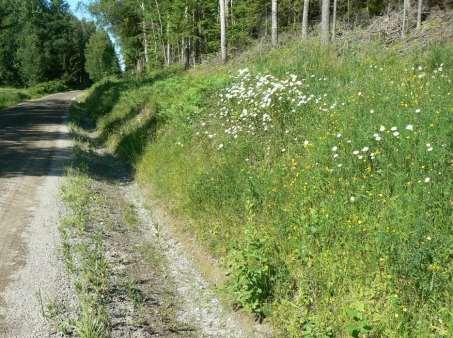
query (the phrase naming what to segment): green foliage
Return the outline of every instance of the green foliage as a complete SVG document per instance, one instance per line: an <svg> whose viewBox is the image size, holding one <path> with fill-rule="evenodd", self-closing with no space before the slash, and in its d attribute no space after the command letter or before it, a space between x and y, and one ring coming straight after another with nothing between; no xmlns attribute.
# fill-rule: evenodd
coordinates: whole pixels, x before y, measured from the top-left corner
<svg viewBox="0 0 453 338"><path fill-rule="evenodd" d="M230 287L235 299L241 307L244 307L255 314L262 319L266 314L266 305L272 301L274 287L278 278L278 268L282 265L272 261L274 256L271 251L278 249L272 246L272 238L253 226L250 226L245 230L243 243L237 248L232 250L227 260L231 274Z"/></svg>
<svg viewBox="0 0 453 338"><path fill-rule="evenodd" d="M239 76L234 63L224 70L206 66L184 74L176 73L165 78L156 76L144 81L127 80L103 82L92 90L94 114L107 145L133 163L140 183L153 186L158 196L171 202L177 212L193 220L188 226L230 269L229 289L237 304L261 316L269 316L283 336L299 337L362 336L448 336L451 315L448 295L451 291L451 164L451 94L452 46L437 46L425 51L418 50L403 56L377 45L359 45L341 53L333 48L326 49L312 42L303 42L254 57ZM139 138L130 136L149 121L150 134L141 129Z"/></svg>
<svg viewBox="0 0 453 338"><path fill-rule="evenodd" d="M95 82L99 81L105 77L120 74L119 62L112 43L106 32L102 31L98 31L91 36L88 42L85 53L86 59L85 68L91 79Z"/></svg>
<svg viewBox="0 0 453 338"><path fill-rule="evenodd" d="M79 310L76 319L71 321L66 329L83 338L108 337L110 319L106 304L108 298L110 267L104 254L105 250L101 232L90 233L89 224L93 217L92 208L99 198L91 188L90 178L79 169L69 169L68 174L68 179L62 189L62 199L72 214L63 219L60 227L60 231L63 239L63 250L66 267L75 279L74 283L79 302Z"/></svg>
<svg viewBox="0 0 453 338"><path fill-rule="evenodd" d="M12 106L22 101L41 96L46 94L50 94L67 90L68 86L62 81L51 81L47 82L41 83L27 89L7 88L0 88L0 109L10 106Z"/></svg>
<svg viewBox="0 0 453 338"><path fill-rule="evenodd" d="M20 70L21 76L24 82L28 86L32 86L44 80L44 62L42 52L41 53L42 47L41 42L37 34L34 32L32 27L28 26L23 33L23 41L21 42L21 46L18 51L18 60L20 64Z"/></svg>
<svg viewBox="0 0 453 338"><path fill-rule="evenodd" d="M28 92L24 90L12 88L0 88L0 109L10 106L11 106L22 101L30 98L30 96Z"/></svg>
<svg viewBox="0 0 453 338"><path fill-rule="evenodd" d="M61 80L72 86L80 87L89 84L88 74L84 70L85 59L84 50L89 37L96 29L94 24L76 19L69 11L69 7L65 1L52 1L28 0L24 1L6 0L0 0L0 85L29 86L42 82Z"/></svg>
<svg viewBox="0 0 453 338"><path fill-rule="evenodd" d="M28 93L29 91L33 96L37 96L59 92L62 92L68 90L68 88L67 84L62 81L61 81L56 80L52 81L40 83L28 89Z"/></svg>

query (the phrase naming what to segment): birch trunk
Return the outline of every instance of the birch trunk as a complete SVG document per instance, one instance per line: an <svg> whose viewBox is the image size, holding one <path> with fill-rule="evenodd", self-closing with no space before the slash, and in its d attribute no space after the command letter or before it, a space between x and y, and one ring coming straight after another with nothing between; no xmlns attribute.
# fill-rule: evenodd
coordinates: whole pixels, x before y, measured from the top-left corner
<svg viewBox="0 0 453 338"><path fill-rule="evenodd" d="M405 38L408 24L409 23L408 16L409 11L410 7L410 0L404 0L403 7L402 32L401 31L402 38Z"/></svg>
<svg viewBox="0 0 453 338"><path fill-rule="evenodd" d="M141 3L141 7L143 16L142 27L143 41L144 49L145 67L148 65L149 61L148 43L147 34L147 27L145 17L145 6L143 0Z"/></svg>
<svg viewBox="0 0 453 338"><path fill-rule="evenodd" d="M333 10L332 27L332 40L336 39L335 38L336 32L336 25L337 7L337 0L334 0L333 5Z"/></svg>
<svg viewBox="0 0 453 338"><path fill-rule="evenodd" d="M417 28L418 30L421 29L421 21L423 5L423 0L418 0L417 18Z"/></svg>
<svg viewBox="0 0 453 338"><path fill-rule="evenodd" d="M330 0L322 0L321 19L321 42L325 44L328 44L329 40L329 27L330 7Z"/></svg>
<svg viewBox="0 0 453 338"><path fill-rule="evenodd" d="M272 20L272 46L275 47L278 45L278 7L277 0L272 0L272 14L271 12Z"/></svg>
<svg viewBox="0 0 453 338"><path fill-rule="evenodd" d="M165 44L163 40L164 39L163 28L162 17L161 17L159 5L157 0L155 0L156 9L158 14L159 25L160 29L160 36L161 44L163 52L164 59L165 63L167 63L167 59L166 50Z"/></svg>
<svg viewBox="0 0 453 338"><path fill-rule="evenodd" d="M168 16L167 17L167 27L166 31L167 39L167 49L166 53L167 57L167 65L170 65L171 63L171 53L170 36L170 24Z"/></svg>
<svg viewBox="0 0 453 338"><path fill-rule="evenodd" d="M308 22L309 4L309 0L304 0L303 12L302 25L302 36L303 38L307 38L308 36Z"/></svg>
<svg viewBox="0 0 453 338"><path fill-rule="evenodd" d="M227 29L229 25L229 24L228 20L229 16L230 9L229 11L230 0L224 0L225 2L225 22Z"/></svg>
<svg viewBox="0 0 453 338"><path fill-rule="evenodd" d="M221 59L223 63L227 63L227 46L226 31L226 27L225 6L225 0L219 0L220 14L221 37Z"/></svg>

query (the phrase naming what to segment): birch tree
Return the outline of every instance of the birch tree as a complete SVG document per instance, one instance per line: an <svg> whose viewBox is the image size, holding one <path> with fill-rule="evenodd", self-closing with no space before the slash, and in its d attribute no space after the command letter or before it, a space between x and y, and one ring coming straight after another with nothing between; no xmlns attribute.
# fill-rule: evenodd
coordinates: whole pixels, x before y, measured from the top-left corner
<svg viewBox="0 0 453 338"><path fill-rule="evenodd" d="M277 46L278 42L278 7L277 0L272 0L272 8L271 12L272 22L272 46L275 47Z"/></svg>
<svg viewBox="0 0 453 338"><path fill-rule="evenodd" d="M421 20L423 5L423 0L418 0L417 17L417 28L418 30L421 29Z"/></svg>
<svg viewBox="0 0 453 338"><path fill-rule="evenodd" d="M149 61L148 42L147 33L146 14L144 1L142 0L140 4L140 5L142 12L143 19L142 24L143 44L144 50L145 66L148 65Z"/></svg>
<svg viewBox="0 0 453 338"><path fill-rule="evenodd" d="M302 19L302 36L303 38L307 38L308 36L308 22L309 4L309 0L304 0L303 12Z"/></svg>
<svg viewBox="0 0 453 338"><path fill-rule="evenodd" d="M333 13L331 33L332 35L332 40L336 39L335 38L336 32L336 26L337 8L337 0L334 0L333 5Z"/></svg>
<svg viewBox="0 0 453 338"><path fill-rule="evenodd" d="M404 0L403 7L403 11L402 26L402 30L401 32L402 38L405 38L408 24L409 20L408 19L408 14L410 7L410 0Z"/></svg>
<svg viewBox="0 0 453 338"><path fill-rule="evenodd" d="M330 7L330 0L322 0L321 17L321 42L325 44L329 43L329 27Z"/></svg>
<svg viewBox="0 0 453 338"><path fill-rule="evenodd" d="M223 63L227 63L227 46L226 31L226 27L225 6L225 0L219 0L220 13L221 41L221 59Z"/></svg>

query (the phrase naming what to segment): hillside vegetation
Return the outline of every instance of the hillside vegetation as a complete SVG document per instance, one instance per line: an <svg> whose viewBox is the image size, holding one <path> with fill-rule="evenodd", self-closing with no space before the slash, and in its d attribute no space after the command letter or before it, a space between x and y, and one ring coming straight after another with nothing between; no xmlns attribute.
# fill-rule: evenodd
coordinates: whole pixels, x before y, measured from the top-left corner
<svg viewBox="0 0 453 338"><path fill-rule="evenodd" d="M85 107L96 121L101 140L113 151L132 164L141 185L152 188L155 195L172 206L172 212L187 220L187 229L221 261L229 273L225 290L235 304L273 323L279 336L367 336L416 337L451 336L451 226L452 222L451 157L453 102L451 88L453 49L451 45L432 46L429 51L417 50L404 54L377 45L360 45L342 50L306 41L292 43L277 50L245 56L225 67L200 66L188 72L170 67L145 79L106 79L96 84L90 91Z"/></svg>

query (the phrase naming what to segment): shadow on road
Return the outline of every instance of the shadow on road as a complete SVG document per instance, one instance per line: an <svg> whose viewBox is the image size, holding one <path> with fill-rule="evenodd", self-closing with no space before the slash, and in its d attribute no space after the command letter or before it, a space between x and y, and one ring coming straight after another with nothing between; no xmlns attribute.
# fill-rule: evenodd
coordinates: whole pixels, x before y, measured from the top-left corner
<svg viewBox="0 0 453 338"><path fill-rule="evenodd" d="M71 164L74 151L83 152L82 156L88 161L86 171L100 180L115 181L129 181L131 176L131 167L124 165L119 165L119 160L111 154L87 150L83 150L79 147L73 148L72 139L80 140L84 135L71 134L68 128L64 128L72 102L70 98L74 97L74 93L62 93L41 101L29 101L12 108L0 110L0 178L10 178L24 176L64 176L67 166ZM84 130L91 129L84 126ZM90 140L86 139L85 143Z"/></svg>
<svg viewBox="0 0 453 338"><path fill-rule="evenodd" d="M43 176L48 175L50 162L55 159L62 160L69 159L71 152L67 142L60 142L69 139L69 134L61 132L61 128L71 101L65 99L64 93L62 99L52 99L40 101L31 101L23 103L15 107L0 111L0 177L33 176ZM63 168L58 168L51 173L58 176L63 174Z"/></svg>

